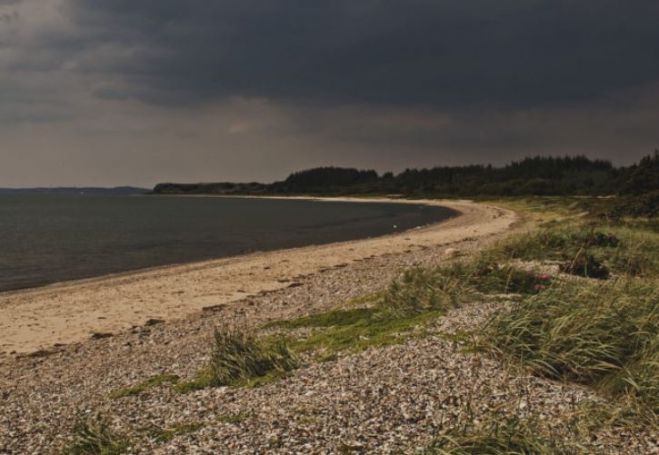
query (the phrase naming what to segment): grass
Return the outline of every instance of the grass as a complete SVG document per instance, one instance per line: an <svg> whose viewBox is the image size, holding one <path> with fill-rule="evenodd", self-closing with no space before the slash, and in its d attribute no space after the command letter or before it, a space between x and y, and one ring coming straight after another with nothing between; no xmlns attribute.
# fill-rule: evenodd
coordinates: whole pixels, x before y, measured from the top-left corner
<svg viewBox="0 0 659 455"><path fill-rule="evenodd" d="M97 415L80 419L76 423L73 430L73 440L62 452L63 455L118 455L124 453L128 450L130 442L127 436L112 429L106 419L101 416Z"/></svg>
<svg viewBox="0 0 659 455"><path fill-rule="evenodd" d="M510 417L503 419L491 420L483 424L477 425L472 424L456 427L435 439L423 453L428 455L551 455L573 453L552 438L543 436L535 419L522 420L515 417Z"/></svg>
<svg viewBox="0 0 659 455"><path fill-rule="evenodd" d="M297 352L303 352L316 351L320 360L327 360L335 358L336 354L347 351L353 353L359 352L372 347L382 347L403 342L416 335L424 334L426 325L442 315L444 311L429 311L424 313L404 316L395 316L384 315L376 310L372 310L357 319L353 313L337 319L343 322L315 332L308 337L291 341L291 348Z"/></svg>
<svg viewBox="0 0 659 455"><path fill-rule="evenodd" d="M391 284L378 306L379 313L387 313L394 317L399 316L404 317L431 311L445 311L459 306L467 296L461 282L460 277L455 274L445 273L443 269L432 269L414 268L404 272L402 276Z"/></svg>
<svg viewBox="0 0 659 455"><path fill-rule="evenodd" d="M659 359L657 355L659 327L659 289L656 281L650 282L634 279L623 279L603 284L598 283L566 282L516 304L511 310L496 315L485 328L482 340L492 350L528 366L538 375L596 386L614 395L632 395L654 412L659 411Z"/></svg>
<svg viewBox="0 0 659 455"><path fill-rule="evenodd" d="M166 428L162 428L156 427L149 431L151 437L158 442L169 442L178 436L193 433L204 427L204 424L200 422L189 422L185 423L179 423Z"/></svg>
<svg viewBox="0 0 659 455"><path fill-rule="evenodd" d="M371 347L379 347L402 343L411 338L425 335L429 324L449 311L477 298L481 292L499 293L516 292L523 294L536 294L551 284L551 277L498 263L486 254L475 260L457 263L446 267L425 269L417 268L407 270L382 293L372 295L366 301L371 307L340 309L291 320L271 322L266 326L293 330L303 328L314 329L310 335L289 341L291 349L296 353L315 352L318 360L335 359L339 352L359 352Z"/></svg>
<svg viewBox="0 0 659 455"><path fill-rule="evenodd" d="M298 360L291 352L285 340L279 337L273 337L266 340L260 340L252 335L241 332L228 330L216 330L210 359L207 366L198 373L196 378L191 381L177 384L176 389L180 392L184 393L209 387L232 386L246 385L251 386L259 385L270 380L280 377L298 366Z"/></svg>
<svg viewBox="0 0 659 455"><path fill-rule="evenodd" d="M113 399L117 399L126 397L139 395L153 388L166 384L177 384L180 378L178 376L170 374L160 374L162 375L157 375L150 378L145 381L133 386L117 389L112 391L109 396Z"/></svg>
<svg viewBox="0 0 659 455"><path fill-rule="evenodd" d="M566 272L570 272L570 268L574 269L575 274L588 277L607 278L609 269L614 274L642 277L651 277L659 274L659 233L639 228L634 225L607 225L583 219L560 224L549 223L534 233L516 237L500 245L497 252L500 257L533 261L559 261L563 263ZM584 266L570 267L569 263L581 262ZM594 273L587 273L588 266Z"/></svg>
<svg viewBox="0 0 659 455"><path fill-rule="evenodd" d="M344 326L357 323L362 320L371 318L377 311L370 308L356 308L347 310L334 310L309 316L291 320L277 321L269 323L264 327L268 328L277 327L289 329L295 329L307 327L321 327L323 328L337 326Z"/></svg>
<svg viewBox="0 0 659 455"><path fill-rule="evenodd" d="M354 308L334 310L297 319L272 323L267 326L290 329L309 328L314 329L309 336L290 341L291 349L298 353L315 352L317 360L333 360L339 352L359 352L372 347L380 347L401 343L413 337L425 334L427 325L441 316L450 309L460 306L469 296L460 283L460 277L454 274L449 274L439 269L426 269L416 268L407 271L384 292L369 296L364 301L372 306L365 308Z"/></svg>

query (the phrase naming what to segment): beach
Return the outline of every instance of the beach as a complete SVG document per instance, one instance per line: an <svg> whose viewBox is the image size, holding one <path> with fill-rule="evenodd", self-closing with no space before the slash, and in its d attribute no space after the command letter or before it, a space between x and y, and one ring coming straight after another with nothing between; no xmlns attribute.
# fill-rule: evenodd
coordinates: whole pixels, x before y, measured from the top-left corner
<svg viewBox="0 0 659 455"><path fill-rule="evenodd" d="M124 453L147 454L284 453L420 453L446 430L500 416L541 416L557 439L574 437L569 422L583 414L584 406L601 406L603 398L591 387L539 377L488 354L470 349L466 334L483 327L491 317L511 305L507 299L475 296L414 330L410 336L362 350L346 350L324 358L322 351L302 355L300 368L278 379L258 386L221 386L183 392L177 387L194 379L209 363L215 329L233 329L268 337L270 324L318 315L356 311L385 289L406 270L446 265L461 259L469 260L508 236L524 236L533 231L528 213L465 201L435 201L462 213L444 223L385 237L279 251L69 283L3 295L2 312L25 326L12 328L5 317L2 337L21 350L0 357L0 453L17 454L61 453L80 432L77 425L100 415L126 447ZM586 433L587 447L606 453L654 453L658 447L651 427L616 432L603 425ZM283 330L294 339L309 337L309 328ZM31 343L30 334L40 339Z"/></svg>
<svg viewBox="0 0 659 455"><path fill-rule="evenodd" d="M226 398L227 387L176 397L169 394L153 396L154 401L108 400L108 393L163 373L189 377L206 362L210 340L216 327L235 327L244 330L256 329L269 321L300 317L345 305L353 299L380 291L408 267L438 265L462 255L469 255L506 236L521 221L514 211L466 201L409 201L443 205L459 211L460 215L440 224L373 239L284 250L55 285L37 289L7 293L0 296L1 320L0 335L4 351L0 357L0 453L50 453L65 445L75 420L83 414L100 412L121 416L121 425L144 419L158 423L189 418L198 412L204 414L197 397L223 408L210 414L229 412L236 406L268 407L257 426L226 440L231 453L252 453L267 449L267 428L278 425L277 408L295 407L300 393L274 383L263 392L277 394L276 399L261 403L252 394L242 399ZM370 376L351 376L351 357L325 365L343 372L308 369L312 377L301 376L298 386L311 390L328 384L313 376L350 378L359 382L351 385L335 383L343 392L330 388L316 397L323 400L351 389L362 388ZM166 447L143 447L135 453L217 453L211 448L206 451L174 444ZM460 325L484 318L491 309L479 307L457 316ZM159 417L147 417L141 404L158 411ZM384 364L370 370L370 374L382 375ZM313 447L321 447L330 442L318 437ZM426 430L421 425L412 432L421 438ZM290 444L299 444L301 439L291 434ZM380 420L388 417L374 408ZM400 399L409 399L401 388ZM337 420L322 431L331 431ZM223 397L208 397L219 392Z"/></svg>
<svg viewBox="0 0 659 455"><path fill-rule="evenodd" d="M0 359L11 354L27 354L122 332L152 321L170 321L183 318L206 309L239 301L261 294L298 285L301 278L327 270L387 255L401 254L450 244L468 239L477 239L504 232L516 221L515 215L510 211L464 201L396 200L400 203L437 205L457 210L461 215L442 223L376 238L253 254L177 266L170 266L86 280L63 283L35 289L0 294ZM369 199L365 202L392 202L392 199ZM339 200L355 202L357 198L344 198Z"/></svg>

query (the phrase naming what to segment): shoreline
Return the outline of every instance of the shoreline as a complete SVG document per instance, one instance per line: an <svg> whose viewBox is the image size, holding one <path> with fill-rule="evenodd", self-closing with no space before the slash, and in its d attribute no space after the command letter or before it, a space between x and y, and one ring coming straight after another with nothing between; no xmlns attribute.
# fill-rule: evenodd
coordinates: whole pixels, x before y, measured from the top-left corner
<svg viewBox="0 0 659 455"><path fill-rule="evenodd" d="M441 206L456 210L459 214L442 222L379 237L255 253L178 265L169 265L80 280L63 282L41 287L0 293L0 354L27 354L87 340L91 337L119 333L144 324L150 320L167 321L179 320L208 308L226 305L270 292L298 285L300 279L327 270L374 258L484 237L506 231L518 218L512 211L466 201L335 198L313 198L306 199L338 201L423 204Z"/></svg>
<svg viewBox="0 0 659 455"><path fill-rule="evenodd" d="M104 280L125 278L135 275L157 272L183 267L201 266L226 260L232 260L281 251L287 251L353 242L367 241L373 239L400 235L408 232L421 230L440 225L462 215L460 211L450 208L443 204L434 204L432 200L391 199L379 197L374 198L342 197L292 196L215 195L211 194L188 195L184 194L160 195L156 194L151 196L166 197L252 199L301 200L321 202L379 203L419 205L427 205L451 209L454 213L440 221L422 225L392 233L348 240L322 243L314 243L302 246L277 248L268 250L259 250L235 255L221 256L211 258L187 261L130 269L93 276L69 279L14 289L0 290L0 308L2 308L2 298L12 295L43 290L51 290L59 288L89 284ZM133 195L141 197L147 195ZM456 200L455 202L465 202Z"/></svg>

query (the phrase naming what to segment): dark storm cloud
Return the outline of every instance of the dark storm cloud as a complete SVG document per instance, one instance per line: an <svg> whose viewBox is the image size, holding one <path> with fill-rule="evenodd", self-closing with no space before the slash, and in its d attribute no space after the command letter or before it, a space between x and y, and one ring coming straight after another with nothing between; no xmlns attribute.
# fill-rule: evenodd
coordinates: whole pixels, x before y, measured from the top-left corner
<svg viewBox="0 0 659 455"><path fill-rule="evenodd" d="M132 96L151 102L169 104L207 102L231 96L261 97L307 103L351 103L424 104L444 107L482 104L515 107L568 103L602 96L619 89L644 85L659 79L659 3L653 0L409 0L405 1L347 0L222 0L76 0L71 6L72 19L85 31L59 43L67 50L88 53L79 61L81 70L115 72L121 76L114 86L99 89L98 95L115 99ZM124 50L117 55L93 57L96 48L111 45Z"/></svg>
<svg viewBox="0 0 659 455"><path fill-rule="evenodd" d="M659 3L654 0L51 0L0 0L0 186L153 184L159 181L271 180L284 178L291 171L322 165L355 166L397 171L409 167L488 162L499 164L535 154L582 154L628 164L657 148L659 107Z"/></svg>

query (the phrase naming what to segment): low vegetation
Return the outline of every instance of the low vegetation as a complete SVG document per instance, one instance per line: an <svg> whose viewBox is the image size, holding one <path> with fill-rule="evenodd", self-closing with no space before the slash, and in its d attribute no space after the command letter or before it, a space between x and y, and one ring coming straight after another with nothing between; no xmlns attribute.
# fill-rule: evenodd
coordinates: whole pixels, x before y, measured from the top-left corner
<svg viewBox="0 0 659 455"><path fill-rule="evenodd" d="M81 417L76 423L73 430L73 435L72 442L62 451L63 455L118 455L126 452L129 446L130 442L127 436L112 429L108 421L103 417L99 415Z"/></svg>
<svg viewBox="0 0 659 455"><path fill-rule="evenodd" d="M110 393L110 398L115 399L138 395L156 387L166 384L177 384L180 378L176 375L166 374L160 374L162 375L157 375L150 378L145 381L133 386L117 389Z"/></svg>
<svg viewBox="0 0 659 455"><path fill-rule="evenodd" d="M148 432L151 438L158 442L168 442L172 440L176 437L182 435L193 433L204 427L204 424L200 422L186 422L180 423L164 428L158 427L151 428Z"/></svg>
<svg viewBox="0 0 659 455"><path fill-rule="evenodd" d="M436 438L424 452L424 455L478 455L482 454L493 455L546 455L567 454L572 452L555 439L543 435L536 420L531 418L523 420L513 417L507 417L489 421L479 424L470 424L454 427L446 433Z"/></svg>
<svg viewBox="0 0 659 455"><path fill-rule="evenodd" d="M605 284L568 281L514 305L512 309L499 314L488 323L483 339L493 351L509 356L530 367L532 371L539 375L591 385L599 385L616 394L633 394L659 412L659 364L658 360L659 308L659 292L656 283L647 283L637 280L620 280Z"/></svg>
<svg viewBox="0 0 659 455"><path fill-rule="evenodd" d="M252 385L280 376L298 367L298 361L289 348L285 340L281 338L271 338L267 340L260 340L252 335L237 331L217 329L215 333L213 347L209 363L197 376L192 382L180 383L176 386L179 391L186 392L208 387L230 386L235 385Z"/></svg>

